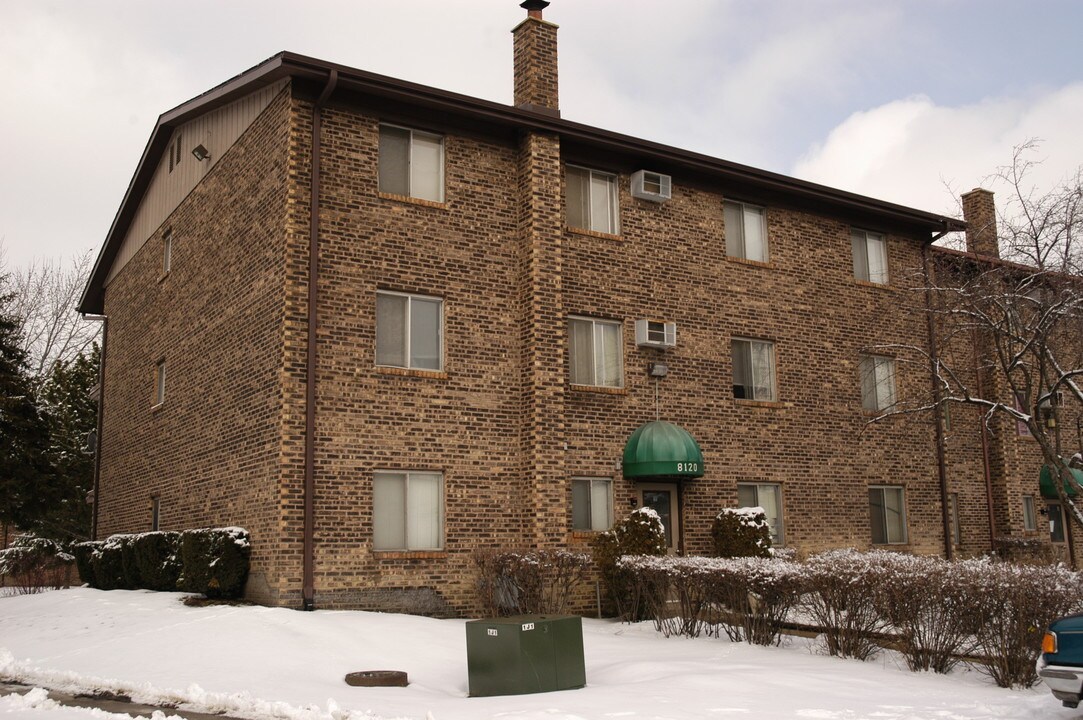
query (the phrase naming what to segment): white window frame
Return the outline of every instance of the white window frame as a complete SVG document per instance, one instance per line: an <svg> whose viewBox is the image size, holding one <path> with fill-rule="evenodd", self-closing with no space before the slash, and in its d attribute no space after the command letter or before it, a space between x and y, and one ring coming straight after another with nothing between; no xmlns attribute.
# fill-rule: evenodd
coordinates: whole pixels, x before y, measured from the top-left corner
<svg viewBox="0 0 1083 720"><path fill-rule="evenodd" d="M568 190L567 176L565 180L565 213L566 223L569 228L614 235L620 235L619 181L616 174L599 171L585 167L571 164L566 164L565 173L578 172L586 174L585 185L587 192L587 213L586 224L590 227L581 227L572 223L569 211L570 201ZM600 219L594 218L594 182L596 178L605 180L608 188L607 203L609 211L606 219L608 227L601 227Z"/></svg>
<svg viewBox="0 0 1083 720"><path fill-rule="evenodd" d="M776 347L774 342L750 338L734 337L731 341L731 388L735 399L751 400L766 402L776 402L778 397L777 376ZM744 385L738 386L736 382L736 366L735 357L738 344L746 346L749 360L748 368L752 375L750 387L753 397L737 397L736 387L746 388ZM760 397L757 392L758 388L755 382L757 374L756 360L757 356L755 345L766 346L769 351L770 365L769 372L771 385L769 397Z"/></svg>
<svg viewBox="0 0 1083 720"><path fill-rule="evenodd" d="M438 133L429 132L390 123L380 123L380 134L386 128L407 132L409 136L408 147L408 154L405 160L405 167L407 190L406 197L441 203L445 202L446 191L445 182L445 136ZM433 139L438 141L439 149L439 156L437 160L437 182L439 190L437 198L423 198L416 194L413 185L413 166L414 140L415 136ZM379 177L379 156L378 159L378 187L380 186ZM390 194L399 195L399 193L386 193Z"/></svg>
<svg viewBox="0 0 1083 720"><path fill-rule="evenodd" d="M855 228L851 228L852 255L854 275L855 279L874 284L885 285L890 281L888 244L886 234ZM874 259L881 263L883 267L874 269L873 263ZM873 249L878 242L879 252Z"/></svg>
<svg viewBox="0 0 1083 720"><path fill-rule="evenodd" d="M623 322L573 315L568 317L568 334L569 338L568 347L569 379L572 384L585 386L623 388ZM597 371L598 366L600 339L599 326L617 327L617 341L616 354L617 360L616 383L603 384L598 382ZM584 378L572 378L575 361L572 345L572 327L575 322L589 323L591 328L590 368L591 372L590 382L583 382Z"/></svg>
<svg viewBox="0 0 1083 720"><path fill-rule="evenodd" d="M782 485L778 483L737 482L738 498L738 507L758 507L766 509L762 502L762 492L770 492L774 494L775 505L778 511L774 523L771 523L771 517L767 518L770 526L772 545L777 546L783 546L785 542L785 528L782 492ZM742 488L751 489L755 496L755 501L752 505L742 503L740 497Z"/></svg>
<svg viewBox="0 0 1083 720"><path fill-rule="evenodd" d="M874 412L881 412L894 406L897 402L897 370L895 357L865 354L860 357L858 366L862 408L867 411ZM887 375L881 377L882 368L886 368ZM872 380L871 384L865 381L870 376ZM886 386L886 394L880 391Z"/></svg>
<svg viewBox="0 0 1083 720"><path fill-rule="evenodd" d="M163 234L163 244L162 267L163 276L169 274L171 270L172 240L172 230L166 230Z"/></svg>
<svg viewBox="0 0 1083 720"><path fill-rule="evenodd" d="M373 474L373 500L372 504L373 520L373 550L377 552L413 552L440 551L444 549L446 528L445 497L445 483L443 473L436 471L414 470L410 471L394 470L376 470ZM421 475L438 477L439 487L436 522L438 539L434 546L418 542L411 542L410 533L410 487L411 477ZM402 527L403 543L392 546L377 546L377 524L381 522L381 509L377 507L375 486L378 476L401 478L404 485Z"/></svg>
<svg viewBox="0 0 1083 720"><path fill-rule="evenodd" d="M572 477L572 530L579 532L601 532L609 530L613 523L613 479L609 477ZM589 520L589 527L576 523L576 515L575 488L577 484L581 486L585 483L587 488L586 499L587 504L586 513ZM598 509L595 505L595 494L599 486L606 497L606 506L604 510L604 518L599 521L596 513Z"/></svg>
<svg viewBox="0 0 1083 720"><path fill-rule="evenodd" d="M390 297L401 297L407 300L404 316L403 338L405 365L393 365L379 362L379 312L376 313L376 344L374 350L374 359L377 367L394 367L406 369L416 369L434 372L442 372L444 368L444 301L441 297L393 291L378 290L376 294L377 298L377 307L381 296ZM439 317L437 335L439 364L437 368L419 368L414 365L411 343L412 305L415 300L430 303L436 302L439 307Z"/></svg>
<svg viewBox="0 0 1083 720"><path fill-rule="evenodd" d="M908 543L908 535L905 486L889 485L875 485L869 487L869 499L870 525L872 532L872 545L903 545ZM873 493L879 493L881 499L880 506L883 514L881 518L884 529L884 542L877 542L875 535L875 524L873 520L873 514L876 510L873 500ZM898 524L901 530L901 537L892 538L892 529L888 516L888 512L898 512ZM889 492L898 497L900 507L896 509L889 508L887 500Z"/></svg>
<svg viewBox="0 0 1083 720"><path fill-rule="evenodd" d="M164 403L166 386L166 362L164 358L157 361L155 365L155 384L154 401L153 406L156 407Z"/></svg>
<svg viewBox="0 0 1083 720"><path fill-rule="evenodd" d="M1037 531L1037 520L1035 498L1033 495L1022 495L1023 517L1023 527L1024 531Z"/></svg>
<svg viewBox="0 0 1083 720"><path fill-rule="evenodd" d="M750 204L734 200L725 200L724 204L724 217L728 218L729 214L725 212L727 207L736 208L740 221L740 226L733 229L727 221L725 226L726 246L727 256L758 262L768 263L770 259L767 228L767 213L765 207ZM749 257L747 242L747 227L746 218L749 213L757 213L761 219L761 237L762 257Z"/></svg>

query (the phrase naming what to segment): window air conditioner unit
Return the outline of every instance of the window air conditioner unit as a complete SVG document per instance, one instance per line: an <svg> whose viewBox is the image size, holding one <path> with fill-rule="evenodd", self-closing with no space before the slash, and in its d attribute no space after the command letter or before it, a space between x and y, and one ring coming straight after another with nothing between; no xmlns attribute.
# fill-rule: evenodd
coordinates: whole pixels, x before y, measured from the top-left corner
<svg viewBox="0 0 1083 720"><path fill-rule="evenodd" d="M635 324L636 334L636 344L640 347L648 347L662 349L671 348L676 345L677 328L675 322L665 322L646 319L637 319Z"/></svg>
<svg viewBox="0 0 1083 720"><path fill-rule="evenodd" d="M633 197L659 203L671 199L671 176L644 170L639 170L631 175L631 192Z"/></svg>

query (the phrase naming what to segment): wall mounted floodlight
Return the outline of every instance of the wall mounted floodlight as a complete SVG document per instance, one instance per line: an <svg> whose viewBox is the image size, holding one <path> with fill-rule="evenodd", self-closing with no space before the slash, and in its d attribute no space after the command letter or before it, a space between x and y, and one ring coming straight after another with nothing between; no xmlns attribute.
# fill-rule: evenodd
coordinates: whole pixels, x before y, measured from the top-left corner
<svg viewBox="0 0 1083 720"><path fill-rule="evenodd" d="M202 143L192 149L192 154L198 161L202 161L210 158L210 153Z"/></svg>
<svg viewBox="0 0 1083 720"><path fill-rule="evenodd" d="M657 378L665 377L668 373L668 366L663 363L650 363L648 366L648 372L649 376Z"/></svg>

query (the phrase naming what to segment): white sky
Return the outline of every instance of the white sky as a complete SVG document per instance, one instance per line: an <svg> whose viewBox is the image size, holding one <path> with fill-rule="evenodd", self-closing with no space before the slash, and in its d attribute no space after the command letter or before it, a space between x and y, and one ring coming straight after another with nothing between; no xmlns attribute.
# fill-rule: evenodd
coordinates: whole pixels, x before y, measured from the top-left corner
<svg viewBox="0 0 1083 720"><path fill-rule="evenodd" d="M955 214L956 204L945 185L962 192L978 185L1026 139L1042 138L1039 185L1050 186L1083 163L1083 3L1072 0L835 0L743 0L554 0L544 17L559 24L562 117L936 212ZM491 100L511 103L511 29L525 14L515 0L189 0L181 4L150 0L0 0L0 86L5 90L0 132L9 141L0 168L0 237L10 266L99 249L158 115L282 50L287 50Z"/></svg>

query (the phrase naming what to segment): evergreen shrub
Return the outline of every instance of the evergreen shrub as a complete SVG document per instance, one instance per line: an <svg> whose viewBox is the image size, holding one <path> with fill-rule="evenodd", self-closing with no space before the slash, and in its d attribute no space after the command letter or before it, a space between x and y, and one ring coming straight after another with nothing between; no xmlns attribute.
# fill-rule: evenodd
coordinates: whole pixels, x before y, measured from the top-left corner
<svg viewBox="0 0 1083 720"><path fill-rule="evenodd" d="M181 533L157 531L137 535L131 544L133 560L139 580L138 587L158 591L176 591L181 568L178 550Z"/></svg>
<svg viewBox="0 0 1083 720"><path fill-rule="evenodd" d="M594 564L599 570L617 614L629 621L637 621L647 618L647 609L637 591L638 586L632 573L618 564L619 559L625 555L659 556L666 554L666 546L664 529L658 513L650 508L643 507L635 510L625 519L618 523L610 530L595 537L591 544Z"/></svg>
<svg viewBox="0 0 1083 720"><path fill-rule="evenodd" d="M93 558L95 554L99 552L103 542L101 541L88 541L75 544L72 548L72 553L75 559L77 570L82 581L93 588L99 587L97 583L94 571L94 565Z"/></svg>
<svg viewBox="0 0 1083 720"><path fill-rule="evenodd" d="M712 534L714 553L716 557L728 558L735 557L771 557L771 542L769 526L762 508L723 509L716 517L712 526Z"/></svg>
<svg viewBox="0 0 1083 720"><path fill-rule="evenodd" d="M246 529L230 528L186 530L180 536L181 575L178 581L178 588L187 592L201 593L210 598L237 598L242 596L249 569L250 541Z"/></svg>

